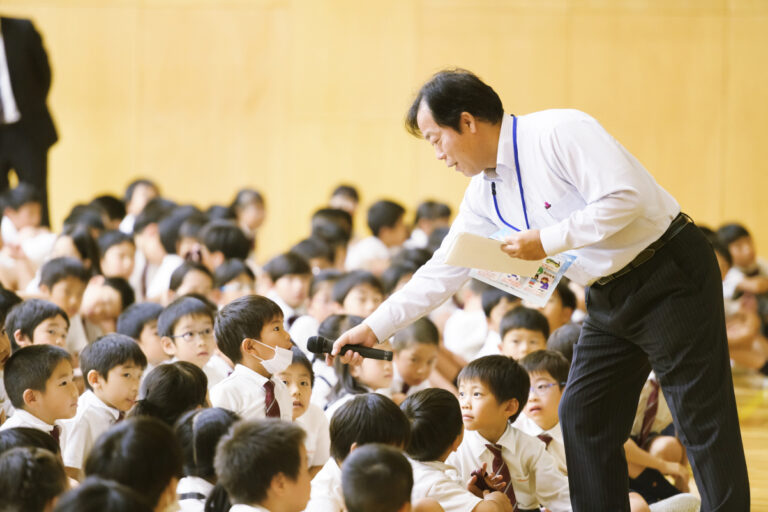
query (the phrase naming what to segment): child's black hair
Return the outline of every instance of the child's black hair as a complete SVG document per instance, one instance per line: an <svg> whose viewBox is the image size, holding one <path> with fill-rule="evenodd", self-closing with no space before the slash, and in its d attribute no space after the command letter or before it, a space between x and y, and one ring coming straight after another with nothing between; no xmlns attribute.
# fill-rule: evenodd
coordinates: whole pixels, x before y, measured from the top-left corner
<svg viewBox="0 0 768 512"><path fill-rule="evenodd" d="M15 350L17 347L14 337L14 333L18 330L22 335L27 337L32 341L34 331L41 323L47 319L61 316L69 327L69 319L67 315L60 307L53 303L43 299L29 299L15 305L6 316L4 325L5 330Z"/></svg>
<svg viewBox="0 0 768 512"><path fill-rule="evenodd" d="M359 202L360 198L359 194L357 190L353 185L345 184L340 184L332 191L331 197L340 196L353 200L355 202Z"/></svg>
<svg viewBox="0 0 768 512"><path fill-rule="evenodd" d="M428 388L408 396L405 401L401 404L401 408L410 422L411 428L410 442L406 450L410 457L416 460L425 462L439 460L453 444L463 431L463 422L460 404L456 397L449 391L438 388Z"/></svg>
<svg viewBox="0 0 768 512"><path fill-rule="evenodd" d="M100 257L103 259L106 253L111 247L124 243L129 243L135 247L135 243L132 236L117 230L111 230L103 233L98 239L98 245Z"/></svg>
<svg viewBox="0 0 768 512"><path fill-rule="evenodd" d="M403 261L397 264L393 263L381 274L381 281L385 295L391 295L395 290L403 277L414 274L419 268L415 263Z"/></svg>
<svg viewBox="0 0 768 512"><path fill-rule="evenodd" d="M435 324L426 317L422 317L394 334L392 338L393 351L397 352L411 347L415 344L419 343L439 346L439 333Z"/></svg>
<svg viewBox="0 0 768 512"><path fill-rule="evenodd" d="M291 347L292 353L292 365L297 364L301 365L308 373L310 377L310 383L313 388L314 386L315 376L312 364L301 349L296 346Z"/></svg>
<svg viewBox="0 0 768 512"><path fill-rule="evenodd" d="M330 283L332 287L345 273L335 269L324 269L314 275L310 286L309 295L310 298L314 297L316 293L320 290L320 285L323 283Z"/></svg>
<svg viewBox="0 0 768 512"><path fill-rule="evenodd" d="M415 214L414 225L418 223L420 219L436 220L446 218L444 219L450 218L452 213L449 205L432 200L428 200L419 204Z"/></svg>
<svg viewBox="0 0 768 512"><path fill-rule="evenodd" d="M378 237L382 228L391 228L395 226L399 220L401 220L406 210L399 204L395 202L387 200L380 200L369 207L367 214L367 220L368 226L374 236Z"/></svg>
<svg viewBox="0 0 768 512"><path fill-rule="evenodd" d="M76 204L70 211L63 221L63 228L67 229L84 228L90 231L93 230L98 233L102 232L105 228L101 209L93 205L81 204Z"/></svg>
<svg viewBox="0 0 768 512"><path fill-rule="evenodd" d="M307 260L295 253L289 252L278 255L271 259L264 265L263 269L269 276L273 283L282 277L288 275L311 275L311 268Z"/></svg>
<svg viewBox="0 0 768 512"><path fill-rule="evenodd" d="M216 450L215 465L218 482L227 492L233 502L255 504L265 501L273 479L276 475L281 474L293 481L297 479L301 470L301 454L300 449L306 436L305 432L300 426L275 419L267 419L258 421L246 421L236 424L230 432L222 438Z"/></svg>
<svg viewBox="0 0 768 512"><path fill-rule="evenodd" d="M513 422L523 409L528 399L530 388L530 379L526 370L512 358L501 355L489 355L474 360L462 369L458 376L458 382L469 380L478 380L486 386L499 404L515 398L518 402L518 412L510 417L508 421Z"/></svg>
<svg viewBox="0 0 768 512"><path fill-rule="evenodd" d="M229 207L219 204L212 204L205 210L205 214L209 222L218 221L234 221L235 217L233 213Z"/></svg>
<svg viewBox="0 0 768 512"><path fill-rule="evenodd" d="M117 321L116 332L120 334L126 335L136 340L138 340L143 329L146 323L157 320L164 308L159 304L150 302L135 303L122 311Z"/></svg>
<svg viewBox="0 0 768 512"><path fill-rule="evenodd" d="M149 416L159 419L169 426L173 426L180 416L186 412L206 405L207 387L207 377L201 369L192 363L183 361L158 365L149 372L142 383L140 396L144 396L136 404L131 412L131 416Z"/></svg>
<svg viewBox="0 0 768 512"><path fill-rule="evenodd" d="M539 350L528 354L520 360L519 364L530 374L536 372L546 372L558 383L561 389L565 386L569 374L570 364L568 360L559 352L551 350Z"/></svg>
<svg viewBox="0 0 768 512"><path fill-rule="evenodd" d="M22 299L12 291L6 289L0 285L0 326L4 326L7 317L11 309L22 302ZM6 331L9 337L12 338L13 333L9 333Z"/></svg>
<svg viewBox="0 0 768 512"><path fill-rule="evenodd" d="M334 358L334 369L337 376L337 380L333 387L329 396L329 404L339 399L346 394L361 394L370 392L350 373L350 365L341 363L341 358ZM322 322L318 328L318 335L328 339L335 340L344 332L362 323L364 318L352 315L331 315Z"/></svg>
<svg viewBox="0 0 768 512"><path fill-rule="evenodd" d="M135 293L132 287L127 280L121 277L105 277L104 279L103 286L107 286L112 288L119 293L121 301L121 306L120 310L122 311L131 306L135 300Z"/></svg>
<svg viewBox="0 0 768 512"><path fill-rule="evenodd" d="M68 351L58 347L42 344L44 345L32 345L16 351L6 362L3 378L6 392L13 406L17 409L25 409L25 403L23 397L24 391L28 389L45 392L47 383L57 366L64 360L72 362Z"/></svg>
<svg viewBox="0 0 768 512"><path fill-rule="evenodd" d="M100 257L99 246L97 242L93 237L91 230L88 226L79 225L72 225L64 226L61 232L60 236L66 236L70 238L81 259L88 270L89 275L96 275L101 273L100 266ZM85 262L89 262L90 266L85 265Z"/></svg>
<svg viewBox="0 0 768 512"><path fill-rule="evenodd" d="M145 186L153 188L159 193L159 188L155 182L150 180L146 178L140 178L132 181L126 188L124 196L124 203L129 203L132 199L134 193L136 189L140 186Z"/></svg>
<svg viewBox="0 0 768 512"><path fill-rule="evenodd" d="M333 217L322 214L320 212L330 211L327 209L316 213L312 218L311 225L311 237L316 237L326 242L332 247L334 251L341 247L346 247L351 237L351 216L342 210L329 210L346 214L346 218L344 219L343 223Z"/></svg>
<svg viewBox="0 0 768 512"><path fill-rule="evenodd" d="M250 267L241 259L232 258L225 261L216 268L213 275L215 288L221 288L229 282L244 274L250 279L255 281L255 275Z"/></svg>
<svg viewBox="0 0 768 512"><path fill-rule="evenodd" d="M485 314L486 318L490 318L492 310L499 304L502 299L507 299L508 302L516 302L520 300L512 295L504 291L494 287L490 287L482 291L481 300L482 308Z"/></svg>
<svg viewBox="0 0 768 512"><path fill-rule="evenodd" d="M348 294L354 287L367 284L372 287L383 295L384 291L381 281L375 275L368 271L362 270L356 270L346 274L335 283L332 292L332 297L333 301L342 304Z"/></svg>
<svg viewBox="0 0 768 512"><path fill-rule="evenodd" d="M53 512L153 512L156 508L146 502L145 498L129 487L114 481L93 476L86 479L75 488L65 494L58 500Z"/></svg>
<svg viewBox="0 0 768 512"><path fill-rule="evenodd" d="M192 238L199 241L199 235L204 226L210 221L204 213L198 212L185 218L184 222L180 226L178 236L179 240L186 238Z"/></svg>
<svg viewBox="0 0 768 512"><path fill-rule="evenodd" d="M20 447L9 450L0 456L0 496L2 496L2 511L44 512L50 503L68 488L68 480L61 460L53 453L47 450L33 447Z"/></svg>
<svg viewBox="0 0 768 512"><path fill-rule="evenodd" d="M60 446L50 433L35 428L27 427L16 427L0 431L0 454L17 447L34 447L47 450L55 454L60 454Z"/></svg>
<svg viewBox="0 0 768 512"><path fill-rule="evenodd" d="M546 340L550 333L548 320L540 311L522 306L518 306L504 314L500 324L500 333L502 340L508 331L518 329L524 329L541 332Z"/></svg>
<svg viewBox="0 0 768 512"><path fill-rule="evenodd" d="M190 205L185 205L176 207L158 223L158 230L162 246L168 254L176 254L180 233L180 228L187 219L201 213L197 207Z"/></svg>
<svg viewBox="0 0 768 512"><path fill-rule="evenodd" d="M247 338L261 339L262 330L266 324L277 318L283 318L282 309L273 301L260 295L246 295L235 300L224 306L218 313L216 317L214 329L218 348L236 365L242 360L241 347L242 341Z"/></svg>
<svg viewBox="0 0 768 512"><path fill-rule="evenodd" d="M138 234L144 231L145 228L153 224L157 224L170 213L176 205L170 200L159 197L149 200L142 210L136 217L134 223L133 233Z"/></svg>
<svg viewBox="0 0 768 512"><path fill-rule="evenodd" d="M8 208L12 210L17 211L26 204L33 203L41 204L41 197L37 188L25 182L19 182L15 188L8 188L2 195L2 204L3 208Z"/></svg>
<svg viewBox="0 0 768 512"><path fill-rule="evenodd" d="M575 311L577 307L577 301L575 293L571 289L569 285L569 281L565 277L558 285L555 289L554 293L558 295L560 299L563 308L569 308Z"/></svg>
<svg viewBox="0 0 768 512"><path fill-rule="evenodd" d="M340 407L334 414L330 422L329 430L331 445L331 455L339 463L348 457L352 444L356 443L358 447L370 443L380 443L402 448L408 446L410 435L410 424L406 416L392 400L382 395L375 393L367 393L355 397Z"/></svg>
<svg viewBox="0 0 768 512"><path fill-rule="evenodd" d="M213 323L215 313L210 304L193 295L186 295L176 299L166 306L158 318L158 332L160 336L172 337L174 334L174 329L177 323L185 316L208 316Z"/></svg>
<svg viewBox="0 0 768 512"><path fill-rule="evenodd" d="M223 254L225 259L235 258L245 260L248 256L253 246L251 241L237 224L229 220L214 220L206 224L199 234L199 238L204 246L212 253L219 252Z"/></svg>
<svg viewBox="0 0 768 512"><path fill-rule="evenodd" d="M549 337L547 341L547 350L556 351L562 354L570 363L573 358L573 347L578 341L581 331L581 325L572 322L563 325L554 331Z"/></svg>
<svg viewBox="0 0 768 512"><path fill-rule="evenodd" d="M307 261L318 258L328 260L332 265L335 261L335 254L332 246L320 237L309 237L295 244L290 250L290 252L299 255Z"/></svg>
<svg viewBox="0 0 768 512"><path fill-rule="evenodd" d="M429 235L426 249L432 254L440 248L445 238L450 231L450 227L438 227Z"/></svg>
<svg viewBox="0 0 768 512"><path fill-rule="evenodd" d="M404 248L397 253L391 260L391 264L413 264L418 268L424 265L431 257L431 253L427 250L423 248Z"/></svg>
<svg viewBox="0 0 768 512"><path fill-rule="evenodd" d="M414 482L412 467L401 451L390 446L374 443L355 450L345 461L342 471L342 488L347 512L389 512L401 510L403 506L411 501L411 494Z"/></svg>
<svg viewBox="0 0 768 512"><path fill-rule="evenodd" d="M722 225L717 231L717 234L721 241L727 246L741 238L747 237L751 237L751 235L747 229L742 225L738 223L730 223Z"/></svg>
<svg viewBox="0 0 768 512"><path fill-rule="evenodd" d="M97 476L118 482L131 488L142 496L146 497L147 502L155 506L173 478L181 478L183 461L180 444L170 426L154 418L142 417L133 417L118 423L98 438L86 460L84 470L87 476Z"/></svg>
<svg viewBox="0 0 768 512"><path fill-rule="evenodd" d="M88 373L93 369L106 381L110 370L116 366L131 363L144 369L147 365L147 359L141 349L133 339L121 334L111 333L100 337L92 343L85 347L80 354L80 365L87 390L92 388L88 380Z"/></svg>
<svg viewBox="0 0 768 512"><path fill-rule="evenodd" d="M239 190L230 205L230 209L233 216L237 216L239 211L251 204L256 204L264 206L265 202L261 193L254 189L248 188L244 188Z"/></svg>
<svg viewBox="0 0 768 512"><path fill-rule="evenodd" d="M112 221L120 221L126 216L126 209L125 204L122 199L110 194L103 194L92 199L89 205L97 208Z"/></svg>
<svg viewBox="0 0 768 512"><path fill-rule="evenodd" d="M197 271L202 273L209 277L213 284L214 277L210 270L204 265L200 263L189 261L185 261L180 266L175 269L170 278L169 289L175 292L180 288L186 275L191 271Z"/></svg>
<svg viewBox="0 0 768 512"><path fill-rule="evenodd" d="M59 282L69 277L73 277L81 281L85 284L89 281L90 275L88 271L81 261L75 258L69 257L57 257L48 261L41 267L40 274L40 285L47 287L50 291Z"/></svg>
<svg viewBox="0 0 768 512"><path fill-rule="evenodd" d="M220 440L240 418L237 414L229 410L221 408L206 408L188 411L181 416L175 425L175 433L180 442L184 459L183 471L185 476L195 476L215 483L216 476L214 466L214 460L217 444Z"/></svg>

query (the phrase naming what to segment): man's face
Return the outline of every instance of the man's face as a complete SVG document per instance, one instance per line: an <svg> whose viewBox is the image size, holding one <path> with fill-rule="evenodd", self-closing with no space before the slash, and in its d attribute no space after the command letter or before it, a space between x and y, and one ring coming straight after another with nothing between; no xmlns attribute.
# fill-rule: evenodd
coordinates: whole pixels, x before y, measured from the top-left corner
<svg viewBox="0 0 768 512"><path fill-rule="evenodd" d="M426 140L431 143L434 148L438 160L445 160L447 167L453 167L466 176L471 177L476 175L483 171L482 159L475 139L477 135L468 127L462 127L462 133L458 132L452 128L441 126L436 123L428 106L422 101L417 114L417 123L420 131Z"/></svg>

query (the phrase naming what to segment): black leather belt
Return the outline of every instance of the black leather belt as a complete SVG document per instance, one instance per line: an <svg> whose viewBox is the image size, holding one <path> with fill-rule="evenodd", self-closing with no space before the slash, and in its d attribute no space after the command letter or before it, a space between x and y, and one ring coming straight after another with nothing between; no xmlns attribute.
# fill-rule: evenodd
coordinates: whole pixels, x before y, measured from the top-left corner
<svg viewBox="0 0 768 512"><path fill-rule="evenodd" d="M628 264L617 272L601 278L594 282L595 284L604 285L627 274L652 258L658 250L671 240L685 227L690 223L693 223L692 219L686 214L681 212L674 218L669 227L662 236L642 251Z"/></svg>

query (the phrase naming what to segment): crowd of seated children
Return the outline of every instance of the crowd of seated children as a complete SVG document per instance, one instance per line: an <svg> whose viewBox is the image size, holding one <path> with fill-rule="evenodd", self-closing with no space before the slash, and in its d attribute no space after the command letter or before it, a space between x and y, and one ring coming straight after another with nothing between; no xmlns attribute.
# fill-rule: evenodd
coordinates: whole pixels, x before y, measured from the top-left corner
<svg viewBox="0 0 768 512"><path fill-rule="evenodd" d="M436 326L427 317L423 317L395 334L392 338L393 358L393 375L390 390L392 398L397 402L401 402L405 397L418 391L432 387L429 378L433 371L437 362L439 347L439 334Z"/></svg>
<svg viewBox="0 0 768 512"><path fill-rule="evenodd" d="M320 271L334 268L335 264L335 253L332 247L329 243L317 236L314 237L310 236L291 247L290 252L300 256L309 263L313 274L317 275Z"/></svg>
<svg viewBox="0 0 768 512"><path fill-rule="evenodd" d="M296 254L288 252L275 257L268 262L263 269L272 284L272 289L265 295L278 304L283 314L286 330L290 329L294 321L300 317L305 311L304 304L308 296L312 274L311 269L307 261Z"/></svg>
<svg viewBox="0 0 768 512"><path fill-rule="evenodd" d="M497 355L500 353L501 335L500 331L502 318L510 311L520 305L520 299L506 292L496 288L488 288L482 292L481 299L483 311L485 315L487 326L486 336L481 349L470 357L470 361L474 359L488 355Z"/></svg>
<svg viewBox="0 0 768 512"><path fill-rule="evenodd" d="M289 331L292 339L305 353L309 358L314 357L306 348L309 337L317 335L320 324L328 317L340 311L339 305L332 299L332 291L335 284L343 275L340 271L333 269L327 269L314 274L309 291L307 314L303 315L296 319Z"/></svg>
<svg viewBox="0 0 768 512"><path fill-rule="evenodd" d="M390 259L402 246L408 238L408 230L404 220L405 210L400 204L387 200L382 200L372 204L367 213L367 222L372 235L359 241L349 249L346 259L346 269L351 270L368 270L379 276L389 265Z"/></svg>

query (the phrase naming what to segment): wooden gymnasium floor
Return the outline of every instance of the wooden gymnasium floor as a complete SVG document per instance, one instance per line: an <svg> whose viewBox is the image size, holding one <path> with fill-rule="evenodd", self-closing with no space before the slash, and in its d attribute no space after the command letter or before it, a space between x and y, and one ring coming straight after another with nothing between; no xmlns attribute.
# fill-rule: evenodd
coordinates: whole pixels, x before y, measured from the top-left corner
<svg viewBox="0 0 768 512"><path fill-rule="evenodd" d="M735 391L750 480L752 511L757 512L768 512L768 379L760 376L735 369L734 374Z"/></svg>

